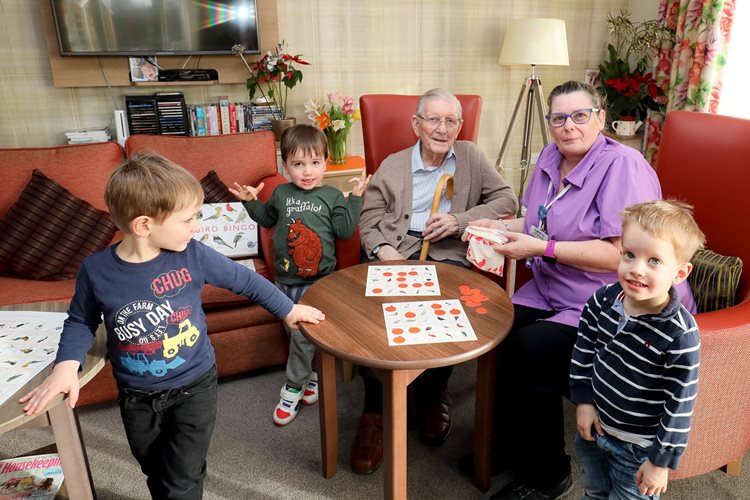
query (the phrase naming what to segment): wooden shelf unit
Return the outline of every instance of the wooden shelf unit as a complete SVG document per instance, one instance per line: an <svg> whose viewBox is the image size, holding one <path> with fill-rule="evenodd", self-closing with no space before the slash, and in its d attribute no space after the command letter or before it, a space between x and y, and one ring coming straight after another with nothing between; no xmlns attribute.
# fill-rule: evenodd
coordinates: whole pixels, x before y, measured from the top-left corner
<svg viewBox="0 0 750 500"><path fill-rule="evenodd" d="M38 0L46 39L54 87L106 87L108 79L110 86L136 86L129 78L129 62L127 56L60 56L50 0ZM199 61L200 68L216 69L219 76L218 84L245 83L249 75L244 64L235 55L222 55L218 56L193 56L191 61ZM277 0L257 0L258 11L261 54L245 56L249 62L258 60L278 43ZM158 56L159 65L165 68L181 68L188 56ZM215 82L138 82L137 86L146 83L157 85L181 85L210 84ZM188 65L187 69L196 69L194 65ZM103 71L108 78L104 79Z"/></svg>

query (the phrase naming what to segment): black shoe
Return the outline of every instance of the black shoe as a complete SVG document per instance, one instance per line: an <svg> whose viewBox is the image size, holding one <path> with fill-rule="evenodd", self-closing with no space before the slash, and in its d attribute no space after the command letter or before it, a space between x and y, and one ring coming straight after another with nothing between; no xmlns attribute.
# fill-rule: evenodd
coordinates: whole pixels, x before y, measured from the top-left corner
<svg viewBox="0 0 750 500"><path fill-rule="evenodd" d="M546 489L537 489L526 485L516 481L510 483L493 494L490 498L492 500L553 500L562 497L572 489L572 478L569 474L558 484L553 487Z"/></svg>
<svg viewBox="0 0 750 500"><path fill-rule="evenodd" d="M507 461L504 456L492 452L490 460L491 467L490 470L490 475L495 476L503 472L511 469L511 465ZM460 472L465 476L472 478L475 476L474 465L474 453L472 452L460 456L458 468Z"/></svg>

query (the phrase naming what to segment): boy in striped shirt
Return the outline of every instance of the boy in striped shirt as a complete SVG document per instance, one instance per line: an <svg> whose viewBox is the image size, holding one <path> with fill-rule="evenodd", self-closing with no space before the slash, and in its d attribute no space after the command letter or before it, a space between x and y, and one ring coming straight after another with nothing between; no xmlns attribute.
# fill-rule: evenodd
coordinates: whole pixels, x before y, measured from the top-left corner
<svg viewBox="0 0 750 500"><path fill-rule="evenodd" d="M669 469L676 469L687 442L697 389L700 340L695 318L681 305L674 286L686 279L692 268L690 257L703 245L705 237L693 219L689 206L679 202L658 200L637 204L623 210L622 256L618 268L618 282L602 287L589 300L582 313L571 365L571 399L576 405L577 434L575 446L587 498L608 498L611 492L618 498L655 498L666 490Z"/></svg>

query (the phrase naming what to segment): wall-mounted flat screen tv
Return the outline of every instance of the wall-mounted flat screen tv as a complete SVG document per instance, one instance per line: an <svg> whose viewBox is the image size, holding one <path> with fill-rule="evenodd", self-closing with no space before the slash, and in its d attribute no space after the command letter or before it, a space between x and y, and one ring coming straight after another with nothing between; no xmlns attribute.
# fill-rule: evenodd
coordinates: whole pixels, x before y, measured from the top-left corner
<svg viewBox="0 0 750 500"><path fill-rule="evenodd" d="M50 0L52 7L61 55L67 56L90 55L125 55L132 56L155 55L210 55L231 54L232 45L243 44L248 54L259 54L258 15L256 0Z"/></svg>

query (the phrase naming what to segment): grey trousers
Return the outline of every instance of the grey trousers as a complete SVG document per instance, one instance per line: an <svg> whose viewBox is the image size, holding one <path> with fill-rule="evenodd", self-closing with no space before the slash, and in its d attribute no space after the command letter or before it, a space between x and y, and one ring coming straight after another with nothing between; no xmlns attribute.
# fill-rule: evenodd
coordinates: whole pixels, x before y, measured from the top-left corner
<svg viewBox="0 0 750 500"><path fill-rule="evenodd" d="M290 340L289 351L289 355L286 366L286 382L290 387L297 388L304 388L308 381L313 371L313 362L315 358L315 346L306 339L298 329L290 329L285 326ZM295 286L291 286L276 282L277 287L297 305L302 296L309 287L309 285Z"/></svg>

